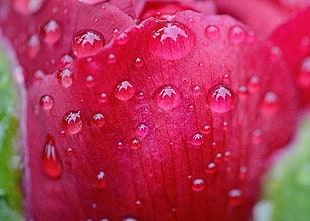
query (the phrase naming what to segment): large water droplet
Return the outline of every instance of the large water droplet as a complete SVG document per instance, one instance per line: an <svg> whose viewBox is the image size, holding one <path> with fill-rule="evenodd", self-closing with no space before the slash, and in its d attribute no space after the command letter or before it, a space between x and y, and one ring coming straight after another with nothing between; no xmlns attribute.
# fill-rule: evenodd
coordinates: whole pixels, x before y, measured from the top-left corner
<svg viewBox="0 0 310 221"><path fill-rule="evenodd" d="M208 95L208 103L210 108L214 111L220 113L224 113L233 109L234 108L235 98L233 90L227 86L225 85L219 84L214 86L209 90Z"/></svg>
<svg viewBox="0 0 310 221"><path fill-rule="evenodd" d="M298 75L297 81L299 86L303 88L310 88L310 57L307 57L303 59L301 66L300 71Z"/></svg>
<svg viewBox="0 0 310 221"><path fill-rule="evenodd" d="M161 108L165 110L170 110L177 106L180 102L181 101L181 97L180 93L172 86L169 85L161 87L155 91L155 95L154 98L157 105Z"/></svg>
<svg viewBox="0 0 310 221"><path fill-rule="evenodd" d="M118 99L122 101L127 101L134 96L134 95L136 91L136 87L134 83L132 81L128 80L119 81L114 90L114 96Z"/></svg>
<svg viewBox="0 0 310 221"><path fill-rule="evenodd" d="M44 2L44 0L12 0L13 6L15 10L23 14L27 15L32 14L38 11L39 11L42 6Z"/></svg>
<svg viewBox="0 0 310 221"><path fill-rule="evenodd" d="M97 174L95 186L99 189L103 189L105 188L107 184L105 176L105 173L102 171L101 171Z"/></svg>
<svg viewBox="0 0 310 221"><path fill-rule="evenodd" d="M63 87L67 88L71 86L73 82L73 74L72 70L68 68L63 68L65 69L60 69L60 70L56 72L55 76L59 84L60 83Z"/></svg>
<svg viewBox="0 0 310 221"><path fill-rule="evenodd" d="M40 49L40 41L38 35L35 34L31 36L28 41L28 54L30 58L35 58L37 55Z"/></svg>
<svg viewBox="0 0 310 221"><path fill-rule="evenodd" d="M280 105L280 99L278 95L275 93L270 91L266 93L263 101L261 105L261 111L266 114L274 114L279 111Z"/></svg>
<svg viewBox="0 0 310 221"><path fill-rule="evenodd" d="M204 139L202 135L203 134L198 133L194 133L196 134L193 134L190 138L189 142L193 145L195 146L199 146L203 144L204 143Z"/></svg>
<svg viewBox="0 0 310 221"><path fill-rule="evenodd" d="M57 179L61 176L62 172L62 164L58 153L55 147L55 140L51 135L47 135L47 140L43 150L41 161L42 163L42 167L46 174L50 176L52 178Z"/></svg>
<svg viewBox="0 0 310 221"><path fill-rule="evenodd" d="M189 53L193 47L194 43L194 38L192 32L184 25L176 22L172 22L158 22L156 27L153 31L147 38L148 44L151 51L156 55L162 58L169 60L174 60L183 57Z"/></svg>
<svg viewBox="0 0 310 221"><path fill-rule="evenodd" d="M205 183L203 179L196 179L192 181L192 190L196 192L202 192L200 191L204 190L205 186Z"/></svg>
<svg viewBox="0 0 310 221"><path fill-rule="evenodd" d="M103 35L99 32L94 30L88 29L86 30L82 30L76 33L73 38L72 43L72 50L74 54L78 57L91 56L97 54L104 45L104 39Z"/></svg>
<svg viewBox="0 0 310 221"><path fill-rule="evenodd" d="M100 128L104 126L106 123L105 117L104 117L102 113L96 113L96 115L95 113L91 119L91 125L94 127Z"/></svg>
<svg viewBox="0 0 310 221"><path fill-rule="evenodd" d="M69 111L71 112L67 112L64 117L62 123L64 129L66 133L70 134L74 134L79 133L82 127L82 122L81 115L80 111Z"/></svg>
<svg viewBox="0 0 310 221"><path fill-rule="evenodd" d="M62 32L61 28L58 23L54 20L51 20L46 23L46 24L42 26L40 30L40 34L44 41L49 44L55 44L60 38Z"/></svg>
<svg viewBox="0 0 310 221"><path fill-rule="evenodd" d="M146 125L142 123L140 124L136 127L135 132L137 135L138 136L144 138L149 132L149 127Z"/></svg>
<svg viewBox="0 0 310 221"><path fill-rule="evenodd" d="M211 40L215 40L219 38L220 32L218 27L214 25L212 25L208 26L205 30L205 33L207 37Z"/></svg>
<svg viewBox="0 0 310 221"><path fill-rule="evenodd" d="M229 32L228 36L230 41L234 44L238 44L242 43L246 40L247 34L245 30L240 26L238 25L236 25L230 28Z"/></svg>
<svg viewBox="0 0 310 221"><path fill-rule="evenodd" d="M39 102L41 107L45 110L49 110L53 107L54 103L54 99L50 96L49 95L45 95L41 97L40 102Z"/></svg>

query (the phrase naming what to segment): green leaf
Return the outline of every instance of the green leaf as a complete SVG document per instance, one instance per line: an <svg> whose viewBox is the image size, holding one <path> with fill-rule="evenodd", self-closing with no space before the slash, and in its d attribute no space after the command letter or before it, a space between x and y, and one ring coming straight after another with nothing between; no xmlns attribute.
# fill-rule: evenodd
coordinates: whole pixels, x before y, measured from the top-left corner
<svg viewBox="0 0 310 221"><path fill-rule="evenodd" d="M0 47L0 125L0 221L17 221L22 220L21 211L21 207L22 197L20 184L21 178L21 174L20 151L17 144L18 119L18 115L20 112L18 101L19 96L17 87L14 83L10 69L11 69L8 60Z"/></svg>
<svg viewBox="0 0 310 221"><path fill-rule="evenodd" d="M303 123L296 140L281 159L272 169L267 176L264 182L263 193L263 200L258 203L255 209L255 221L266 221L270 220L275 221L310 221L310 118L309 118L303 122Z"/></svg>

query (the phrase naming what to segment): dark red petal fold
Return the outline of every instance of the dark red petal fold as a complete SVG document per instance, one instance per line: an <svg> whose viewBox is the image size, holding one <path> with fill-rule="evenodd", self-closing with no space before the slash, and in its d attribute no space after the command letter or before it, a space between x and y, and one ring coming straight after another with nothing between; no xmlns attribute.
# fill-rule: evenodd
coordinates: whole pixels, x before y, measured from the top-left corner
<svg viewBox="0 0 310 221"><path fill-rule="evenodd" d="M295 88L286 64L273 46L259 40L242 24L227 16L208 16L190 11L176 13L170 20L149 19L123 32L121 41L118 36L97 55L77 59L53 74L42 77L41 81L29 82L27 97L27 124L28 140L26 148L31 159L27 168L30 175L24 178L32 182L26 187L27 218L39 221L60 220L125 220L129 218L140 220L248 220L251 216L251 209L258 195L258 184L269 156L289 141L295 124L296 106ZM51 176L51 171L59 171L59 163L62 170L60 176ZM30 65L23 63L28 72ZM53 139L53 143L48 143L47 138ZM34 68L40 68L34 62ZM52 67L48 72L55 72Z"/></svg>

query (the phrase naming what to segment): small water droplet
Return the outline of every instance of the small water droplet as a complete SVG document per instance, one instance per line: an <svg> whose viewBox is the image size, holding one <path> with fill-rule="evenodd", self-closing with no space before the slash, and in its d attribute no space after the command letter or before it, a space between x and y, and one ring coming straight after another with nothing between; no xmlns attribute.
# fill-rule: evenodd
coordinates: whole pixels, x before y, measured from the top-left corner
<svg viewBox="0 0 310 221"><path fill-rule="evenodd" d="M214 159L214 162L217 163L221 162L223 158L223 157L222 153L217 153Z"/></svg>
<svg viewBox="0 0 310 221"><path fill-rule="evenodd" d="M143 60L141 59L143 58L138 57L136 58L134 63L137 68L139 68L143 66L144 64Z"/></svg>
<svg viewBox="0 0 310 221"><path fill-rule="evenodd" d="M198 96L201 95L202 91L201 87L198 85L194 85L192 88L192 89L194 96Z"/></svg>
<svg viewBox="0 0 310 221"><path fill-rule="evenodd" d="M247 173L247 167L245 166L241 166L239 170L239 177L240 179L244 179L246 177Z"/></svg>
<svg viewBox="0 0 310 221"><path fill-rule="evenodd" d="M119 100L123 101L127 101L133 97L136 91L136 87L134 83L132 81L128 80L124 80L119 82L118 82L114 90L114 96Z"/></svg>
<svg viewBox="0 0 310 221"><path fill-rule="evenodd" d="M259 129L257 129L253 131L251 135L251 140L253 144L260 144L262 141L262 131Z"/></svg>
<svg viewBox="0 0 310 221"><path fill-rule="evenodd" d="M108 101L108 97L106 93L105 94L104 92L100 94L99 102L100 101L102 103L106 103Z"/></svg>
<svg viewBox="0 0 310 221"><path fill-rule="evenodd" d="M105 173L102 171L101 171L97 174L96 178L96 182L95 184L98 189L103 189L105 188L107 184L105 176Z"/></svg>
<svg viewBox="0 0 310 221"><path fill-rule="evenodd" d="M212 162L210 163L209 163L207 167L206 172L210 174L214 174L216 171L216 164Z"/></svg>
<svg viewBox="0 0 310 221"><path fill-rule="evenodd" d="M137 219L128 217L129 218L125 218L121 220L123 221L139 221Z"/></svg>
<svg viewBox="0 0 310 221"><path fill-rule="evenodd" d="M231 83L231 78L229 74L224 74L222 78L222 82L227 85L230 85Z"/></svg>
<svg viewBox="0 0 310 221"><path fill-rule="evenodd" d="M40 34L44 41L49 44L54 44L60 39L62 32L60 25L55 20L51 20L49 21L41 27L40 32Z"/></svg>
<svg viewBox="0 0 310 221"><path fill-rule="evenodd" d="M45 0L15 0L11 1L13 4L14 9L19 12L26 15L29 15L39 11L41 8Z"/></svg>
<svg viewBox="0 0 310 221"><path fill-rule="evenodd" d="M99 128L103 127L106 123L106 120L103 114L101 113L97 113L93 115L91 119L91 125L94 127Z"/></svg>
<svg viewBox="0 0 310 221"><path fill-rule="evenodd" d="M74 54L78 57L92 56L98 53L104 45L105 41L103 35L99 32L94 30L88 29L84 30L82 30L76 33L73 38L72 43L72 50Z"/></svg>
<svg viewBox="0 0 310 221"><path fill-rule="evenodd" d="M30 58L35 58L37 55L40 49L40 41L38 35L35 34L31 36L28 41L28 54Z"/></svg>
<svg viewBox="0 0 310 221"><path fill-rule="evenodd" d="M127 43L129 39L127 34L124 32L121 31L117 33L115 37L115 42L119 45L123 45Z"/></svg>
<svg viewBox="0 0 310 221"><path fill-rule="evenodd" d="M45 95L43 96L42 96L39 102L41 107L45 110L49 110L53 107L54 103L54 99L50 96L49 95Z"/></svg>
<svg viewBox="0 0 310 221"><path fill-rule="evenodd" d="M239 87L238 94L239 99L244 100L246 100L249 94L248 89L246 86L243 85Z"/></svg>
<svg viewBox="0 0 310 221"><path fill-rule="evenodd" d="M240 26L238 25L236 25L232 27L231 28L229 32L229 35L228 36L230 41L234 44L239 44L243 43L246 39L247 35L246 31Z"/></svg>
<svg viewBox="0 0 310 221"><path fill-rule="evenodd" d="M156 55L167 60L174 60L183 57L189 53L193 47L194 43L194 38L192 33L185 25L175 22L168 21L166 22L158 22L156 27L152 33L147 37L148 44L151 51Z"/></svg>
<svg viewBox="0 0 310 221"><path fill-rule="evenodd" d="M309 88L310 88L310 57L307 57L302 60L300 71L298 75L297 80L299 86L306 89Z"/></svg>
<svg viewBox="0 0 310 221"><path fill-rule="evenodd" d="M62 173L62 164L58 153L55 147L55 139L51 135L47 135L47 140L43 150L42 155L41 161L42 163L42 167L45 173L52 178L56 179L60 178L60 177Z"/></svg>
<svg viewBox="0 0 310 221"><path fill-rule="evenodd" d="M144 138L149 132L149 127L143 123L140 124L136 127L135 132L137 135L138 136Z"/></svg>
<svg viewBox="0 0 310 221"><path fill-rule="evenodd" d="M112 64L116 63L116 59L117 61L116 56L116 55L112 53L108 55L108 63L111 64Z"/></svg>
<svg viewBox="0 0 310 221"><path fill-rule="evenodd" d="M33 74L33 82L36 83L41 83L44 77L45 77L45 73L41 70L36 70Z"/></svg>
<svg viewBox="0 0 310 221"><path fill-rule="evenodd" d="M231 192L230 190L228 194L229 198L229 202L232 204L237 205L241 203L243 199L242 192L240 189L232 189Z"/></svg>
<svg viewBox="0 0 310 221"><path fill-rule="evenodd" d="M124 149L125 148L125 144L124 143L120 141L120 142L117 143L117 148L120 149Z"/></svg>
<svg viewBox="0 0 310 221"><path fill-rule="evenodd" d="M224 121L222 125L222 129L225 130L227 130L229 126L229 123L225 121Z"/></svg>
<svg viewBox="0 0 310 221"><path fill-rule="evenodd" d="M202 128L201 131L202 133L207 135L211 133L212 131L212 129L210 125L209 124L205 124Z"/></svg>
<svg viewBox="0 0 310 221"><path fill-rule="evenodd" d="M73 82L73 73L71 69L67 68L63 68L56 72L55 76L59 84L60 84L64 87L67 88L71 86Z"/></svg>
<svg viewBox="0 0 310 221"><path fill-rule="evenodd" d="M69 64L72 64L73 62L73 58L69 55L65 55L61 58L60 63L60 67L63 68Z"/></svg>
<svg viewBox="0 0 310 221"><path fill-rule="evenodd" d="M80 2L87 4L97 4L100 3L105 2L108 0L77 0Z"/></svg>
<svg viewBox="0 0 310 221"><path fill-rule="evenodd" d="M73 152L73 149L71 148L67 148L66 151L66 155L68 156L72 156Z"/></svg>
<svg viewBox="0 0 310 221"><path fill-rule="evenodd" d="M277 113L280 107L280 99L278 95L275 93L270 91L266 93L263 101L261 105L261 111L266 114L270 114L271 115Z"/></svg>
<svg viewBox="0 0 310 221"><path fill-rule="evenodd" d="M272 62L276 62L282 59L283 54L282 53L281 49L278 47L275 46L271 48L270 51L269 58Z"/></svg>
<svg viewBox="0 0 310 221"><path fill-rule="evenodd" d="M140 140L139 140L135 138L131 140L130 145L131 148L137 150L135 149L139 149L141 147L141 143Z"/></svg>
<svg viewBox="0 0 310 221"><path fill-rule="evenodd" d="M219 28L218 27L214 25L212 25L208 26L205 30L205 33L207 37L211 40L215 40L219 38L220 32Z"/></svg>
<svg viewBox="0 0 310 221"><path fill-rule="evenodd" d="M88 75L85 80L86 80L86 83L85 83L87 87L91 88L92 87L95 85L95 81L93 76L92 75Z"/></svg>
<svg viewBox="0 0 310 221"><path fill-rule="evenodd" d="M205 183L203 179L196 179L192 181L192 190L196 192L200 192L204 190L205 188Z"/></svg>
<svg viewBox="0 0 310 221"><path fill-rule="evenodd" d="M233 109L234 108L235 98L233 90L227 86L225 85L219 84L214 86L209 90L208 97L208 103L210 108L214 111L220 113L224 113L229 111Z"/></svg>
<svg viewBox="0 0 310 221"><path fill-rule="evenodd" d="M225 151L224 155L224 159L227 161L229 161L231 158L231 152L229 151Z"/></svg>
<svg viewBox="0 0 310 221"><path fill-rule="evenodd" d="M196 134L193 134L190 138L189 142L193 145L195 146L199 146L203 144L204 143L204 139L203 135L199 133L194 133Z"/></svg>
<svg viewBox="0 0 310 221"><path fill-rule="evenodd" d="M254 93L258 91L260 89L261 85L261 81L259 77L255 75L254 75L252 76L251 76L247 84L249 92Z"/></svg>
<svg viewBox="0 0 310 221"><path fill-rule="evenodd" d="M142 207L142 202L139 200L138 199L135 203L137 207L140 207L138 208Z"/></svg>
<svg viewBox="0 0 310 221"><path fill-rule="evenodd" d="M65 115L62 122L63 127L66 133L70 134L74 134L79 133L82 127L81 111L70 111L65 114Z"/></svg>
<svg viewBox="0 0 310 221"><path fill-rule="evenodd" d="M169 85L161 87L155 91L155 95L154 98L157 105L161 108L165 110L170 110L174 108L180 103L181 99L180 93L172 86Z"/></svg>

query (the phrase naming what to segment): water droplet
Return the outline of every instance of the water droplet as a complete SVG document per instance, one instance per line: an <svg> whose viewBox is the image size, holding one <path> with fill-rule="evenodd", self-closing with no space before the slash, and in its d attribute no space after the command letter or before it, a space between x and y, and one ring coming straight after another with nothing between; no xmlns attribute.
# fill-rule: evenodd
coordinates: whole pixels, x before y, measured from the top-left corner
<svg viewBox="0 0 310 221"><path fill-rule="evenodd" d="M138 136L144 138L149 132L149 127L147 126L143 123L140 124L136 127L135 132Z"/></svg>
<svg viewBox="0 0 310 221"><path fill-rule="evenodd" d="M117 148L120 149L124 149L125 148L125 144L124 143L120 141L120 142L117 143Z"/></svg>
<svg viewBox="0 0 310 221"><path fill-rule="evenodd" d="M218 27L214 25L212 25L208 26L205 30L205 33L210 40L215 40L219 38L220 32Z"/></svg>
<svg viewBox="0 0 310 221"><path fill-rule="evenodd" d="M251 76L249 80L247 85L248 87L249 92L253 93L258 91L260 89L261 85L261 81L259 77L255 75L254 75L252 76Z"/></svg>
<svg viewBox="0 0 310 221"><path fill-rule="evenodd" d="M247 167L245 166L241 166L239 170L239 177L240 179L244 179L246 177L247 173Z"/></svg>
<svg viewBox="0 0 310 221"><path fill-rule="evenodd" d="M199 85L195 85L195 87L194 85L192 89L194 96L198 96L201 95L202 91L201 87Z"/></svg>
<svg viewBox="0 0 310 221"><path fill-rule="evenodd" d="M54 20L51 20L46 23L46 24L42 26L40 30L40 34L44 41L49 44L55 44L60 38L62 32L61 28L58 23Z"/></svg>
<svg viewBox="0 0 310 221"><path fill-rule="evenodd" d="M49 110L53 107L54 103L54 99L50 96L49 95L45 95L43 96L42 96L39 102L41 107L45 110Z"/></svg>
<svg viewBox="0 0 310 221"><path fill-rule="evenodd" d="M260 144L262 141L262 131L259 129L257 129L253 131L251 135L251 140L253 144Z"/></svg>
<svg viewBox="0 0 310 221"><path fill-rule="evenodd" d="M232 204L237 205L241 203L242 201L242 191L239 189L232 189L231 192L230 190L228 194L229 198L229 202Z"/></svg>
<svg viewBox="0 0 310 221"><path fill-rule="evenodd" d="M281 60L281 59L283 55L281 49L279 47L275 47L275 46L271 48L270 51L269 58L272 62L276 62L280 60Z"/></svg>
<svg viewBox="0 0 310 221"><path fill-rule="evenodd" d="M212 131L212 129L210 125L209 124L205 124L202 128L201 131L202 133L207 135L211 133Z"/></svg>
<svg viewBox="0 0 310 221"><path fill-rule="evenodd" d="M234 44L238 44L242 43L246 40L247 34L245 30L240 26L238 25L236 25L232 27L229 32L229 40Z"/></svg>
<svg viewBox="0 0 310 221"><path fill-rule="evenodd" d="M230 151L226 151L224 154L224 158L227 162L228 161L231 159L231 152Z"/></svg>
<svg viewBox="0 0 310 221"><path fill-rule="evenodd" d="M44 0L15 0L11 1L13 4L14 9L19 12L26 15L32 14L38 11L39 11L42 6L44 2Z"/></svg>
<svg viewBox="0 0 310 221"><path fill-rule="evenodd" d="M108 101L108 97L106 93L101 93L100 96L99 101L102 103L106 103Z"/></svg>
<svg viewBox="0 0 310 221"><path fill-rule="evenodd" d="M127 101L133 97L136 91L136 87L132 81L128 80L119 81L114 90L114 96L119 100L123 101Z"/></svg>
<svg viewBox="0 0 310 221"><path fill-rule="evenodd" d="M45 73L41 70L36 70L33 74L33 82L36 83L41 83L41 82L45 76Z"/></svg>
<svg viewBox="0 0 310 221"><path fill-rule="evenodd" d="M62 85L63 87L67 88L71 86L73 82L73 74L72 70L68 68L63 68L65 69L60 69L60 70L56 72L55 76L58 81L58 83Z"/></svg>
<svg viewBox="0 0 310 221"><path fill-rule="evenodd" d="M102 113L96 113L96 115L95 113L91 119L91 125L94 127L99 128L103 127L106 123L106 120Z"/></svg>
<svg viewBox="0 0 310 221"><path fill-rule="evenodd" d="M216 171L216 164L212 162L210 163L209 163L207 167L206 172L210 174L214 174Z"/></svg>
<svg viewBox="0 0 310 221"><path fill-rule="evenodd" d="M301 66L300 71L298 75L297 81L299 86L303 88L310 88L310 57L307 57L303 59Z"/></svg>
<svg viewBox="0 0 310 221"><path fill-rule="evenodd" d="M62 164L58 153L55 147L55 139L51 135L47 135L47 140L43 150L41 161L42 163L42 167L45 173L52 178L57 179L61 176L62 172Z"/></svg>
<svg viewBox="0 0 310 221"><path fill-rule="evenodd" d="M243 85L244 86L240 86L238 91L238 95L239 99L243 100L247 99L247 98L249 94L248 89L247 87Z"/></svg>
<svg viewBox="0 0 310 221"><path fill-rule="evenodd" d="M106 0L77 0L79 1L86 4L96 4L108 1Z"/></svg>
<svg viewBox="0 0 310 221"><path fill-rule="evenodd" d="M94 77L92 75L88 75L85 80L86 80L86 86L90 88L94 86L95 84Z"/></svg>
<svg viewBox="0 0 310 221"><path fill-rule="evenodd" d="M204 139L203 135L199 133L194 133L196 134L193 134L190 138L189 142L193 145L195 146L199 146L203 144L204 143Z"/></svg>
<svg viewBox="0 0 310 221"><path fill-rule="evenodd" d="M234 107L235 98L233 90L227 86L225 85L219 84L214 86L209 90L208 97L208 103L210 108L214 111L220 113L224 113L229 111L233 109Z"/></svg>
<svg viewBox="0 0 310 221"><path fill-rule="evenodd" d="M80 111L70 111L65 114L65 115L62 122L63 127L66 133L70 134L74 134L79 133L82 127L82 122L81 115Z"/></svg>
<svg viewBox="0 0 310 221"><path fill-rule="evenodd" d="M141 143L140 140L139 140L135 138L131 140L130 145L131 148L137 150L135 149L139 149L141 147Z"/></svg>
<svg viewBox="0 0 310 221"><path fill-rule="evenodd" d="M140 207L138 208L142 207L142 202L139 200L138 199L135 203L137 207Z"/></svg>
<svg viewBox="0 0 310 221"><path fill-rule="evenodd" d="M224 74L222 78L222 82L225 84L230 85L231 83L231 78L229 74Z"/></svg>
<svg viewBox="0 0 310 221"><path fill-rule="evenodd" d="M203 179L196 179L192 181L192 190L196 192L200 192L204 190L205 188L205 183Z"/></svg>
<svg viewBox="0 0 310 221"><path fill-rule="evenodd" d="M157 105L161 108L165 110L170 110L174 108L180 103L181 99L180 93L172 86L169 85L161 87L155 91L155 95L154 98Z"/></svg>
<svg viewBox="0 0 310 221"><path fill-rule="evenodd" d="M73 152L73 149L71 148L67 148L66 151L66 155L68 156L72 156Z"/></svg>
<svg viewBox="0 0 310 221"><path fill-rule="evenodd" d="M261 105L261 111L266 114L274 114L279 111L280 105L280 99L276 93L270 91L266 93L263 101Z"/></svg>
<svg viewBox="0 0 310 221"><path fill-rule="evenodd" d="M95 184L98 189L103 189L105 188L107 184L105 176L105 173L102 171L100 171L97 175L96 184Z"/></svg>
<svg viewBox="0 0 310 221"><path fill-rule="evenodd" d="M122 219L122 221L138 221L138 220L134 218L128 218L130 217Z"/></svg>
<svg viewBox="0 0 310 221"><path fill-rule="evenodd" d="M144 64L143 60L139 57L136 58L134 63L137 68L139 68L143 66Z"/></svg>
<svg viewBox="0 0 310 221"><path fill-rule="evenodd" d="M119 45L123 45L127 43L129 39L127 34L124 32L121 31L117 33L115 37L115 42Z"/></svg>
<svg viewBox="0 0 310 221"><path fill-rule="evenodd" d="M227 130L229 126L229 123L225 121L224 121L222 125L222 129L225 130Z"/></svg>
<svg viewBox="0 0 310 221"><path fill-rule="evenodd" d="M99 32L94 30L88 29L84 30L82 30L76 33L73 38L72 43L72 50L74 54L78 57L91 56L97 54L101 49L104 45L105 41L103 35Z"/></svg>
<svg viewBox="0 0 310 221"><path fill-rule="evenodd" d="M222 153L217 153L214 159L215 163L217 163L221 162L223 157Z"/></svg>
<svg viewBox="0 0 310 221"><path fill-rule="evenodd" d="M149 47L152 52L156 55L167 60L174 60L183 57L189 53L193 47L194 43L194 38L192 33L185 25L175 22L167 21L169 22L159 22L154 30L147 38Z"/></svg>
<svg viewBox="0 0 310 221"><path fill-rule="evenodd" d="M40 49L40 41L38 35L35 34L31 36L28 41L28 54L30 58L35 58L37 55Z"/></svg>
<svg viewBox="0 0 310 221"><path fill-rule="evenodd" d="M115 54L109 54L108 57L108 62L109 64L113 64L116 63L116 59L117 61L116 56Z"/></svg>
<svg viewBox="0 0 310 221"><path fill-rule="evenodd" d="M73 62L73 58L69 55L64 55L61 59L60 63L60 67L62 68L68 65L68 64L72 64Z"/></svg>

